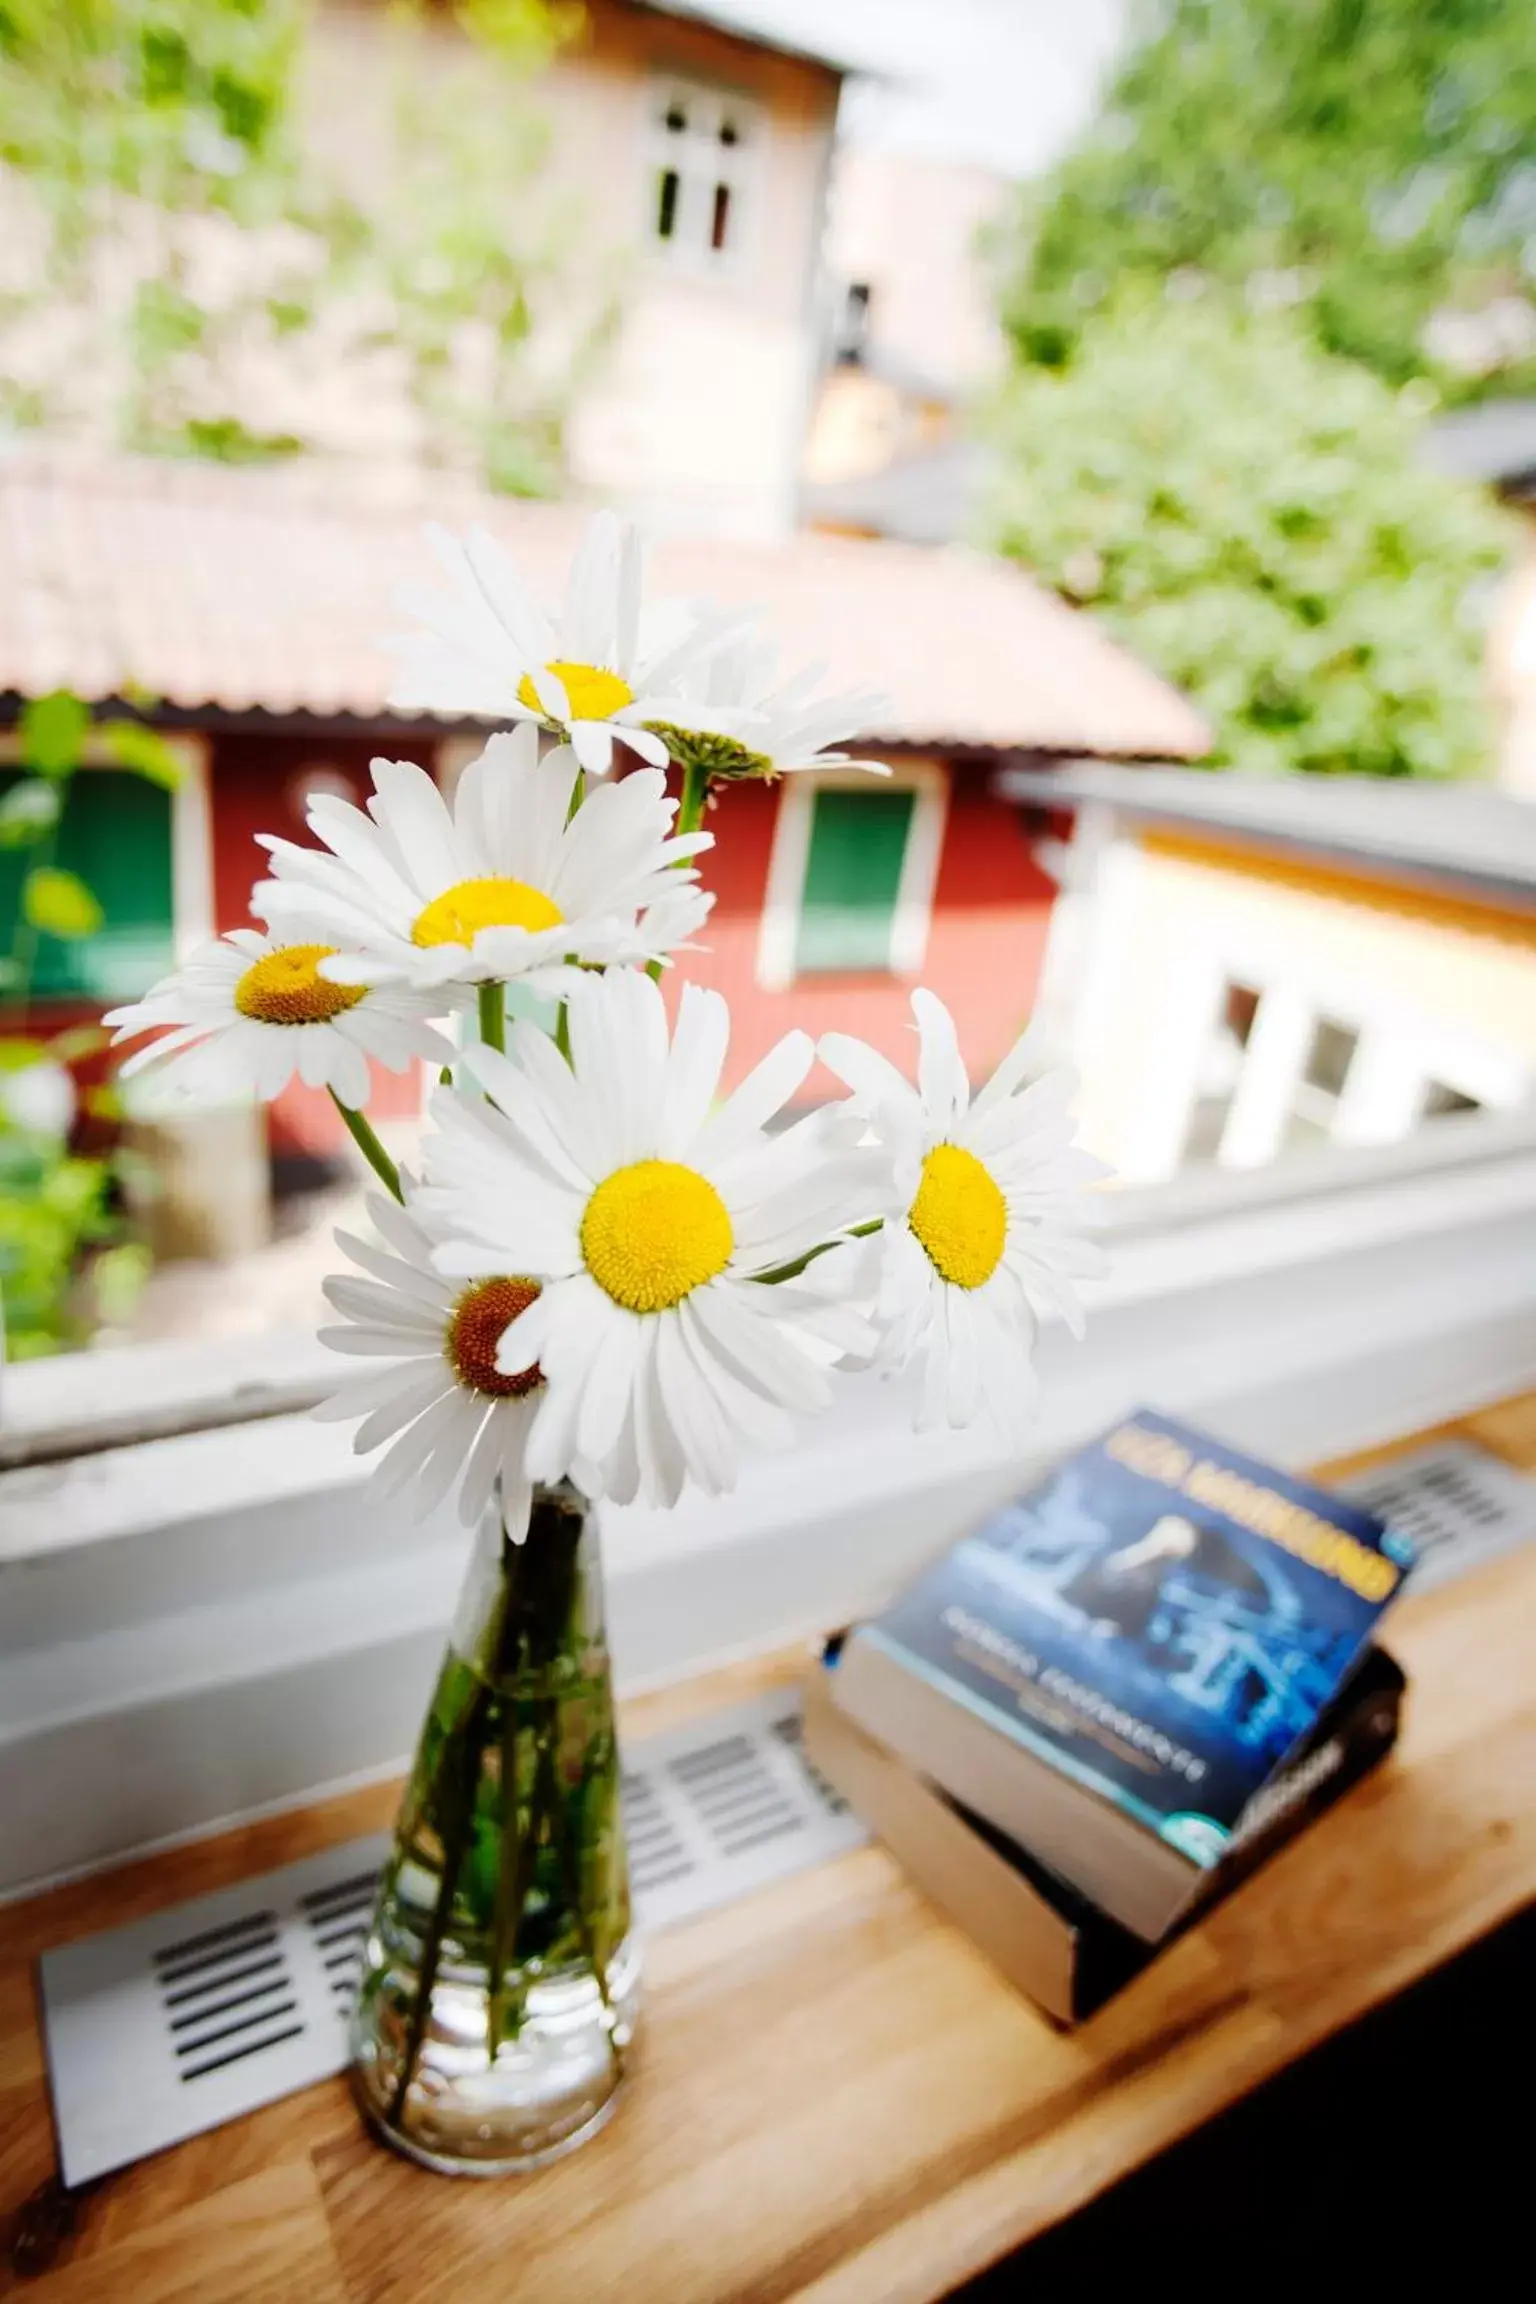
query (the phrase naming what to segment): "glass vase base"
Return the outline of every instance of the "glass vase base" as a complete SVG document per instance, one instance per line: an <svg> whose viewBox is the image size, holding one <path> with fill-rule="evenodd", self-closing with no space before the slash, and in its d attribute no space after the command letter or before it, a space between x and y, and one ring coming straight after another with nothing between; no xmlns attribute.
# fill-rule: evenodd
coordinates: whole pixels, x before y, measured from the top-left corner
<svg viewBox="0 0 1536 2304"><path fill-rule="evenodd" d="M494 2177L535 2171L576 2148L600 2131L616 2109L632 2064L639 1981L638 1951L630 1939L608 1963L606 2001L588 1969L527 1984L519 2030L500 2047L493 2066L486 2053L488 1996L483 1979L441 1974L431 1995L430 2019L417 2046L410 2086L400 2094L401 2054L390 2052L403 2033L384 2013L391 2003L406 2008L411 1997L387 1971L367 1976L361 2007L371 2011L354 2025L352 2085L362 2111L379 2138L400 2154L439 2173Z"/></svg>

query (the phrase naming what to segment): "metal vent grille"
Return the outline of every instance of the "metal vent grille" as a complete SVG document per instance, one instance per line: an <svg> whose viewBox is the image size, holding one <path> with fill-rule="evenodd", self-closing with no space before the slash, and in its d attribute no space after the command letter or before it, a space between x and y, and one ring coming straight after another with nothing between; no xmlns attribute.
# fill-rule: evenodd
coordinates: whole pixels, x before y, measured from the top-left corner
<svg viewBox="0 0 1536 2304"><path fill-rule="evenodd" d="M1536 1481L1472 1441L1451 1439L1429 1445L1339 1484L1343 1493L1387 1520L1414 1543L1419 1556L1409 1588L1415 1595L1464 1574L1536 1537Z"/></svg>
<svg viewBox="0 0 1536 2304"><path fill-rule="evenodd" d="M65 2184L76 2185L256 2108L342 2068L355 1975L389 1838L379 1834L45 1955L41 1964L46 2041ZM647 1931L674 1924L862 1843L867 1830L802 1758L798 1691L789 1689L640 1742L631 1753L622 1789L637 1919Z"/></svg>
<svg viewBox="0 0 1536 2304"><path fill-rule="evenodd" d="M181 2081L192 2081L299 2034L298 2003L280 1944L276 1913L268 1910L162 1948L153 1954L153 1965Z"/></svg>

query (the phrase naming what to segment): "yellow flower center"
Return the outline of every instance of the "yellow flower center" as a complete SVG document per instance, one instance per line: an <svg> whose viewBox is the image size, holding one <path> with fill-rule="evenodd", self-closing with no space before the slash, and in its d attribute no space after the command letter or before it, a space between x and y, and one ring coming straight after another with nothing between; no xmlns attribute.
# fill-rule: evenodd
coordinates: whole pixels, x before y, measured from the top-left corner
<svg viewBox="0 0 1536 2304"><path fill-rule="evenodd" d="M1006 1238L1007 1212L1003 1193L983 1163L962 1147L945 1143L934 1147L924 1158L920 1184L908 1216L910 1227L941 1277L951 1284L969 1289L980 1287L990 1278L1002 1256Z"/></svg>
<svg viewBox="0 0 1536 2304"><path fill-rule="evenodd" d="M333 955L337 948L326 944L297 944L278 948L249 966L237 981L233 1002L240 1015L266 1023L287 1026L324 1023L355 1006L367 995L365 986L332 982L318 976L318 962Z"/></svg>
<svg viewBox="0 0 1536 2304"><path fill-rule="evenodd" d="M570 721L596 721L608 719L634 701L634 692L622 677L604 668L566 660L552 660L544 668L561 681L567 695ZM533 711L542 713L543 709L531 675L524 675L517 691L519 701Z"/></svg>
<svg viewBox="0 0 1536 2304"><path fill-rule="evenodd" d="M505 1330L541 1293L539 1282L521 1277L497 1277L473 1285L458 1298L449 1317L443 1348L458 1381L467 1389L492 1398L524 1397L542 1381L542 1372L537 1362L509 1376L497 1367L496 1351Z"/></svg>
<svg viewBox="0 0 1536 2304"><path fill-rule="evenodd" d="M695 1170L673 1162L649 1158L621 1168L599 1185L588 1202L581 1223L581 1246L587 1269L613 1300L635 1313L656 1313L670 1308L725 1269L735 1244L728 1212L715 1187Z"/></svg>
<svg viewBox="0 0 1536 2304"><path fill-rule="evenodd" d="M410 933L416 946L471 945L478 931L495 927L517 927L534 933L561 925L564 915L558 906L540 890L513 878L487 876L459 882L432 900L417 917Z"/></svg>

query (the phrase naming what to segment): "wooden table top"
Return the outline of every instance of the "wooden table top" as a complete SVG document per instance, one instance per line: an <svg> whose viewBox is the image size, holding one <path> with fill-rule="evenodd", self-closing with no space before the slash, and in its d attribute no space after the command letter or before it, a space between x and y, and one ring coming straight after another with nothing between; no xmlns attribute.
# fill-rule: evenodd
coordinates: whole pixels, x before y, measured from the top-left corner
<svg viewBox="0 0 1536 2304"><path fill-rule="evenodd" d="M643 2050L628 2102L595 2142L536 2177L453 2183L416 2170L369 2141L338 2078L90 2187L53 2267L24 2286L44 2304L505 2304L924 2304L1080 2205L1292 2060L1513 1914L1536 1895L1536 1547L1393 1612L1390 1643L1411 1676L1408 1723L1396 1755L1078 2031L1059 2033L997 1979L958 1931L935 1916L879 1848L864 1849L662 1935L649 1945ZM79 1882L0 1912L0 2208L9 2222L55 2167L31 1964L38 1951L389 1824L395 1791L362 1791ZM642 1732L780 1680L799 1667L782 1657L634 1704L627 1725ZM1451 1426L1536 1469L1536 1394Z"/></svg>

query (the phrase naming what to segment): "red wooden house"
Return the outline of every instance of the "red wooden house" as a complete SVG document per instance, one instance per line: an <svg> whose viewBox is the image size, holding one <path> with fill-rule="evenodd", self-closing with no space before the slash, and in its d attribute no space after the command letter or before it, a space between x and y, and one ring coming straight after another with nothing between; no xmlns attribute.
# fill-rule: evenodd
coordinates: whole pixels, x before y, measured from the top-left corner
<svg viewBox="0 0 1536 2304"><path fill-rule="evenodd" d="M13 722L25 698L65 687L101 707L132 698L181 743L188 773L174 797L102 765L77 781L59 861L79 863L103 898L108 931L92 944L39 950L36 991L57 1016L130 997L204 935L239 924L261 862L257 831L302 837L305 800L320 788L363 797L372 754L415 758L448 780L483 738L475 724L391 714L380 635L399 625L392 587L422 569L421 519L493 527L541 587L559 588L583 517L579 509L488 500L411 476L349 476L315 465L262 473L53 453L0 459L0 719ZM1188 703L1013 566L964 550L805 534L778 544L670 541L654 554L657 589L760 608L791 663L821 659L833 684L883 690L891 704L860 747L890 762L892 779L820 774L728 790L716 810L708 878L718 893L705 951L690 956L688 972L726 991L735 1017L731 1072L738 1077L788 1025L854 1030L909 1065L908 988L920 976L952 1005L972 1074L986 1075L1030 1013L1054 892L1018 811L993 792L997 767L1084 757L1194 759L1206 748L1207 730ZM274 1117L280 1138L322 1152L337 1140L330 1104L295 1088ZM389 1081L380 1109L414 1109L418 1085ZM18 773L15 736L0 734L0 780ZM0 912L15 905L14 876L0 879Z"/></svg>

